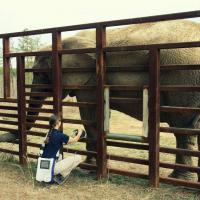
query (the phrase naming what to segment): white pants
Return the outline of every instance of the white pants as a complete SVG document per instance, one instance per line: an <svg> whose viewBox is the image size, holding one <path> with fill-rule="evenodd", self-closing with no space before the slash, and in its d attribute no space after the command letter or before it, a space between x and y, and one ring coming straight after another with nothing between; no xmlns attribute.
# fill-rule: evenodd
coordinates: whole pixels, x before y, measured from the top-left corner
<svg viewBox="0 0 200 200"><path fill-rule="evenodd" d="M65 177L74 169L82 162L83 162L83 159L81 155L74 155L69 157L68 157L55 163L54 173L55 175L60 174L64 177Z"/></svg>

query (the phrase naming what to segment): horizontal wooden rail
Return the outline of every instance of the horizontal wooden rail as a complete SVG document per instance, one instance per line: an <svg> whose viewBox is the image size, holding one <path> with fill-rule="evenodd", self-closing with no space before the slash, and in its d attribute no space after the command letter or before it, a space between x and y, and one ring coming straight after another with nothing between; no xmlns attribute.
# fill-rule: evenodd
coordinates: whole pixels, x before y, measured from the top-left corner
<svg viewBox="0 0 200 200"><path fill-rule="evenodd" d="M43 29L28 31L18 32L10 33L0 34L0 38L16 37L23 36L33 35L42 34L48 34L57 31L61 32L65 31L69 31L86 29L90 29L95 28L98 26L108 27L115 26L127 25L134 24L143 23L154 22L172 20L182 19L191 18L200 17L200 11L198 10L196 11L185 12L179 13L175 13L162 15L143 17L135 18L119 20L111 21L100 22L87 24L74 25L68 26L51 28Z"/></svg>
<svg viewBox="0 0 200 200"><path fill-rule="evenodd" d="M32 127L44 129L49 129L49 125L43 124L39 124L27 122L26 125L28 127L32 126L30 127Z"/></svg>
<svg viewBox="0 0 200 200"><path fill-rule="evenodd" d="M79 54L92 53L96 53L96 48L84 48L80 49L66 49L58 50L58 52L60 55L67 54Z"/></svg>
<svg viewBox="0 0 200 200"><path fill-rule="evenodd" d="M129 103L133 103L142 102L142 98L129 98L115 97L110 97L110 103L127 103L125 104Z"/></svg>
<svg viewBox="0 0 200 200"><path fill-rule="evenodd" d="M174 164L162 162L160 162L159 166L163 168L175 169L182 170L180 169L185 170L192 172L200 173L200 167L189 166L181 164L176 164L178 163Z"/></svg>
<svg viewBox="0 0 200 200"><path fill-rule="evenodd" d="M183 186L192 188L196 188L199 189L200 187L200 183L190 181L186 180L182 180L173 178L165 177L161 177L159 178L160 182L167 184L171 184L179 186Z"/></svg>
<svg viewBox="0 0 200 200"><path fill-rule="evenodd" d="M41 146L41 144L31 142L27 142L27 145L31 147L33 147L40 148Z"/></svg>
<svg viewBox="0 0 200 200"><path fill-rule="evenodd" d="M0 105L0 109L3 110L12 110L16 111L18 108L15 106L6 106Z"/></svg>
<svg viewBox="0 0 200 200"><path fill-rule="evenodd" d="M106 85L103 87L107 88L107 87L111 90L120 90L125 91L123 90L128 91L130 91L128 90L133 91L141 91L145 88L143 86L139 86L125 85Z"/></svg>
<svg viewBox="0 0 200 200"><path fill-rule="evenodd" d="M168 64L170 65L161 65L161 71L164 70L171 70L169 71L176 70L199 70L200 68L200 64L172 64L174 65L170 64L172 65Z"/></svg>
<svg viewBox="0 0 200 200"><path fill-rule="evenodd" d="M0 102L11 103L17 103L17 99L9 98L8 99L0 98Z"/></svg>
<svg viewBox="0 0 200 200"><path fill-rule="evenodd" d="M49 92L25 92L25 96L38 97L53 97L53 93Z"/></svg>
<svg viewBox="0 0 200 200"><path fill-rule="evenodd" d="M14 133L18 132L18 130L17 129L9 128L0 127L0 131L2 131Z"/></svg>
<svg viewBox="0 0 200 200"><path fill-rule="evenodd" d="M79 90L95 90L96 88L96 86L92 85L63 85L62 88L64 89Z"/></svg>
<svg viewBox="0 0 200 200"><path fill-rule="evenodd" d="M14 118L18 118L18 114L14 114L4 113L0 113L0 117L5 117Z"/></svg>
<svg viewBox="0 0 200 200"><path fill-rule="evenodd" d="M122 156L108 154L107 157L107 159L112 160L125 162L138 164L147 165L149 164L149 161L145 159L137 158L133 158Z"/></svg>
<svg viewBox="0 0 200 200"><path fill-rule="evenodd" d="M45 121L49 121L49 117L42 116L32 115L27 115L27 119L36 120Z"/></svg>
<svg viewBox="0 0 200 200"><path fill-rule="evenodd" d="M85 107L92 106L92 107L96 106L96 103L90 102L62 102L62 106L66 106L79 107Z"/></svg>
<svg viewBox="0 0 200 200"><path fill-rule="evenodd" d="M38 108L34 108L28 107L30 108L26 108L26 111L36 112L47 113L53 113L53 109L48 109Z"/></svg>
<svg viewBox="0 0 200 200"><path fill-rule="evenodd" d="M140 173L138 173L130 171L122 170L109 167L108 169L108 173L112 173L122 175L131 177L135 177L147 179L149 178L149 175Z"/></svg>
<svg viewBox="0 0 200 200"><path fill-rule="evenodd" d="M67 68L62 68L62 72L66 73L75 72L95 72L96 70L96 68L94 67L65 67ZM25 72L29 73L31 72L35 73L33 72L45 73L49 73L53 70L50 68L28 68L24 70L26 71Z"/></svg>
<svg viewBox="0 0 200 200"><path fill-rule="evenodd" d="M46 136L46 133L34 131L27 130L26 133L27 131L27 135L37 136L44 137Z"/></svg>
<svg viewBox="0 0 200 200"><path fill-rule="evenodd" d="M149 70L149 66L145 65L132 65L130 66L106 66L106 70L108 73L113 72L140 72L138 71L144 72ZM180 64L169 65L171 64L167 65L161 65L161 71L164 70L164 71L178 70L199 70L200 68L200 64L186 64L188 65ZM62 68L62 72L66 73L77 72L95 72L97 68L93 67L65 67L67 68ZM25 72L36 72L45 73L49 73L53 70L50 68L29 68L25 69Z"/></svg>
<svg viewBox="0 0 200 200"><path fill-rule="evenodd" d="M165 153L176 154L183 155L187 156L200 157L200 151L189 150L185 149L174 148L160 147L160 152Z"/></svg>
<svg viewBox="0 0 200 200"><path fill-rule="evenodd" d="M106 72L110 73L115 72L144 72L149 70L147 69L149 69L147 65L134 65L130 66L106 66Z"/></svg>
<svg viewBox="0 0 200 200"><path fill-rule="evenodd" d="M136 149L143 150L149 150L149 146L148 144L144 144L130 143L125 142L113 141L106 141L108 147L109 146L117 147L126 148Z"/></svg>
<svg viewBox="0 0 200 200"><path fill-rule="evenodd" d="M126 66L106 66L106 72L110 73L111 72L148 72L149 68L149 66L147 65L140 65L134 64L136 65ZM200 68L200 64L168 64L166 65L161 65L160 68L161 71L165 71L180 70L199 70Z"/></svg>
<svg viewBox="0 0 200 200"><path fill-rule="evenodd" d="M63 152L68 153L78 154L83 155L91 155L96 156L97 153L92 151L88 151L75 149L69 148L64 147L63 150ZM27 145L31 147L40 148L41 146L41 144L31 142L27 142Z"/></svg>
<svg viewBox="0 0 200 200"><path fill-rule="evenodd" d="M62 119L62 122L65 123L78 124L89 125L87 126L91 125L95 125L96 123L96 121L81 120L71 119Z"/></svg>
<svg viewBox="0 0 200 200"><path fill-rule="evenodd" d="M33 88L46 89L52 89L53 86L48 84L29 84L25 85L25 88Z"/></svg>
<svg viewBox="0 0 200 200"><path fill-rule="evenodd" d="M160 109L161 112L168 112L183 113L200 113L200 108L187 107L183 107L169 106L161 106Z"/></svg>
<svg viewBox="0 0 200 200"><path fill-rule="evenodd" d="M19 152L18 151L10 150L2 148L0 148L0 152L7 153L15 155L19 155Z"/></svg>
<svg viewBox="0 0 200 200"><path fill-rule="evenodd" d="M45 56L50 55L53 53L50 51L36 51L32 52L23 52L9 53L5 54L5 57L8 58L12 57L25 56Z"/></svg>
<svg viewBox="0 0 200 200"><path fill-rule="evenodd" d="M27 103L31 104L29 103L34 104L41 104L42 103L42 105L53 105L53 101L43 101L41 102L40 100L26 100L26 104Z"/></svg>
<svg viewBox="0 0 200 200"><path fill-rule="evenodd" d="M52 71L51 68L26 68L25 71L27 73L33 72L34 74L34 72L45 73L50 73Z"/></svg>
<svg viewBox="0 0 200 200"><path fill-rule="evenodd" d="M18 122L14 121L2 120L0 120L0 124L13 125L18 125Z"/></svg>
<svg viewBox="0 0 200 200"><path fill-rule="evenodd" d="M191 48L200 47L200 43L199 41L195 41L193 42L189 42L173 43L168 43L154 44L142 45L128 46L112 47L106 47L104 48L104 52L117 52L132 51L145 50L149 50L153 48L162 49L169 49L186 48Z"/></svg>
<svg viewBox="0 0 200 200"><path fill-rule="evenodd" d="M160 127L160 132L172 133L184 135L196 135L200 134L200 129L185 128L169 127Z"/></svg>
<svg viewBox="0 0 200 200"><path fill-rule="evenodd" d="M64 146L63 151L63 152L70 153L76 153L82 155L91 155L95 156L98 154L96 152L90 151L80 150L69 148L65 148Z"/></svg>
<svg viewBox="0 0 200 200"><path fill-rule="evenodd" d="M180 92L184 92L189 91L187 92L192 92L197 91L195 92L199 91L198 92L200 91L200 86L184 85L161 85L161 91L173 91Z"/></svg>
<svg viewBox="0 0 200 200"><path fill-rule="evenodd" d="M76 73L83 72L95 72L96 70L96 68L94 67L65 67L67 68L62 68L62 72L65 73L69 73L74 72L72 73L78 72Z"/></svg>

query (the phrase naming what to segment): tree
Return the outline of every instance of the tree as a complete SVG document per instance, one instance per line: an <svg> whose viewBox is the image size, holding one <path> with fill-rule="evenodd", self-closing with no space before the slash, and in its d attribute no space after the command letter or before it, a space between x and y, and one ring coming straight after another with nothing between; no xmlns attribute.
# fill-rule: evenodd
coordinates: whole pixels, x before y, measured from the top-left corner
<svg viewBox="0 0 200 200"><path fill-rule="evenodd" d="M27 52L36 51L40 49L42 45L44 45L41 41L41 37L39 36L24 36L22 37L21 37L17 40L14 41L10 40L10 51L13 52ZM10 63L10 68L11 68L10 72L11 78L11 95L15 97L16 95L16 59L12 59ZM2 41L0 44L0 82L2 82L3 64L3 50ZM26 57L25 60L26 68L31 68L33 65L34 61L34 57ZM29 84L32 82L32 74L28 73L25 78L26 83ZM23 30L25 31L29 30L27 29Z"/></svg>
<svg viewBox="0 0 200 200"><path fill-rule="evenodd" d="M17 45L15 48L13 45L13 50L16 52L25 52L38 51L41 47L44 44L41 41L41 37L39 36L24 36L18 39L20 40L17 41ZM26 57L26 67L29 68L33 66L34 58L35 57ZM27 29L23 30L25 31L29 30Z"/></svg>

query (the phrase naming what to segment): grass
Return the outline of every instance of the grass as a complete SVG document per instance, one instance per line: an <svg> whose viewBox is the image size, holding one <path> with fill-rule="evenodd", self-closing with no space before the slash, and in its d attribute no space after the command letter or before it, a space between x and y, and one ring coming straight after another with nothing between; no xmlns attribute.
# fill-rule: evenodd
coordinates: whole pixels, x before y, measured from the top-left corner
<svg viewBox="0 0 200 200"><path fill-rule="evenodd" d="M36 168L36 162L30 159L28 167L21 167L18 163L18 158L14 156L10 156L2 153L0 156L0 200L14 199L27 200L31 199L34 200L47 199L49 200L54 199L58 200L63 199L91 200L95 199L104 200L113 200L111 199L120 200L152 200L156 199L161 200L196 200L200 199L200 193L193 191L184 189L180 187L174 187L169 185L161 184L160 189L153 189L148 186L148 181L143 179L121 176L119 175L109 174L108 179L101 181L97 181L94 174L89 173L88 171L78 170L73 171L65 184L61 186L45 184L45 185L37 183L34 179ZM123 114L113 110L111 116L111 125L110 132L141 135L141 129L142 123ZM117 155L148 159L148 152L143 150L128 149L113 147L109 147L107 152ZM109 161L109 165L116 168L130 170L136 172L142 172L147 173L149 169L145 166L134 164L121 162ZM161 134L160 138L162 146L175 147L175 140L172 134ZM65 117L70 118L79 119L80 117L77 108L64 108ZM167 154L161 154L160 157L162 161L173 163L175 158L173 155ZM64 129L66 133L70 134L73 129L82 126L76 125L64 124ZM1 148L8 148L14 150L18 150L18 145L2 143L0 145ZM41 137L28 136L29 141L39 143L41 143ZM85 149L85 144L79 143L69 146L75 149ZM165 169L161 169L160 174L167 177L171 170ZM27 152L36 154L38 153L38 149L29 147ZM45 131L40 129L34 129L40 131ZM166 126L166 123L161 125ZM7 120L11 119L5 118Z"/></svg>
<svg viewBox="0 0 200 200"><path fill-rule="evenodd" d="M179 188L166 185L161 185L161 188L157 189L153 189L148 187L148 182L144 180L137 178L126 177L118 175L109 175L109 179L102 181L98 181L95 179L95 175L79 169L73 171L64 185L60 186L48 184L42 184L38 183L32 178L35 173L35 169L36 163L32 162L28 168L19 166L16 158L7 156L7 159L5 159L5 154L4 157L0 163L0 177L1 175L0 184L1 189L0 196L0 200L19 200L41 200L39 199L47 200L55 199L60 200L64 199L81 200L90 200L94 199L101 200L149 200L153 199L164 200L170 199L171 200L197 200L200 198L200 194L194 191L190 191Z"/></svg>

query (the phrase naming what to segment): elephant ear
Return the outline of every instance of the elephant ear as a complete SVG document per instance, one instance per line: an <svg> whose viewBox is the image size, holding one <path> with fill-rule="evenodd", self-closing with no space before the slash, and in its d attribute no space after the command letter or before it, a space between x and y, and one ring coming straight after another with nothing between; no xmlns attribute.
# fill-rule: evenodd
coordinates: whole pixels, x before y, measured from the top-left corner
<svg viewBox="0 0 200 200"><path fill-rule="evenodd" d="M95 68L96 64L96 58L95 54L87 53L83 54L71 54L63 55L62 58L62 68L66 68L66 69L63 74L62 81L64 85L84 85L90 80L93 75L95 75L95 72L70 72L70 69L69 70L69 72L67 72L67 68L89 68L87 67ZM64 40L63 44L63 48L66 49L72 49L91 48L95 46L95 45L94 41L88 39L83 37L75 36L74 37Z"/></svg>

